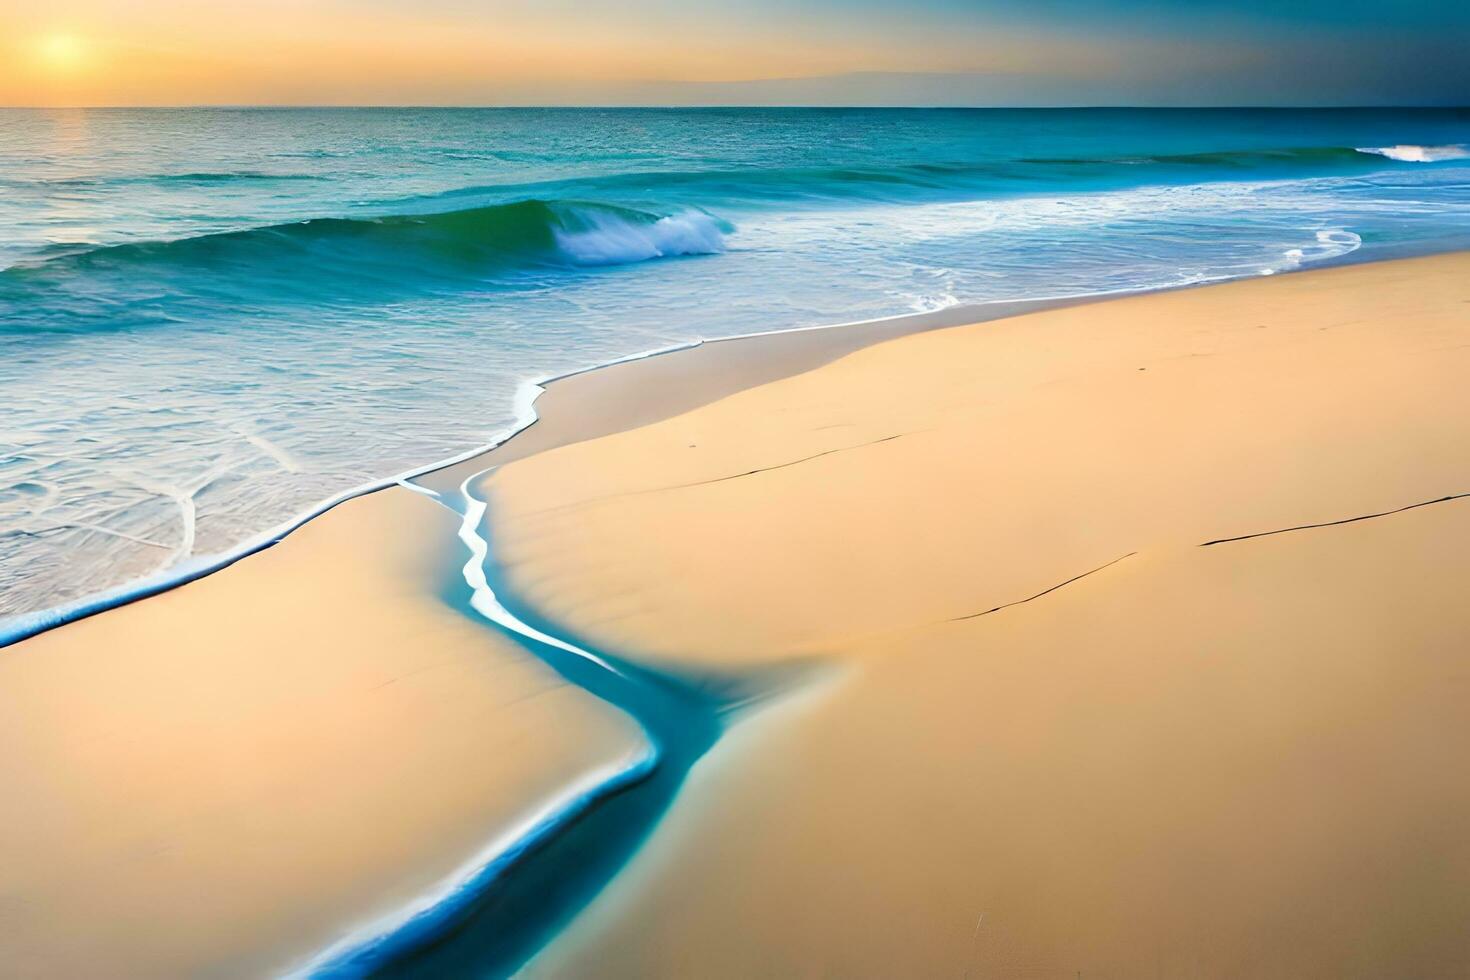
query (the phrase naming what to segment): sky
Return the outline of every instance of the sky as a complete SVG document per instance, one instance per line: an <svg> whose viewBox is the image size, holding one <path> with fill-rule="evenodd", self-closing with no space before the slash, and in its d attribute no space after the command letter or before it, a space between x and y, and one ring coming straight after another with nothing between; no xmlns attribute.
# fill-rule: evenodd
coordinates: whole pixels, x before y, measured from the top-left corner
<svg viewBox="0 0 1470 980"><path fill-rule="evenodd" d="M255 0L249 3L203 3L198 0L49 0L0 4L0 105L368 104L377 105L647 104L1294 105L1470 105L1470 0L726 0Z"/></svg>

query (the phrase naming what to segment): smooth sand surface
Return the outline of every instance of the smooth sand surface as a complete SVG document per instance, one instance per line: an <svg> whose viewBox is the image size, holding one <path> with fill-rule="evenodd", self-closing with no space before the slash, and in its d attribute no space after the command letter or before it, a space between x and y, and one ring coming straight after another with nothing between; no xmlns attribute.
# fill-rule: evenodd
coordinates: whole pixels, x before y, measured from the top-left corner
<svg viewBox="0 0 1470 980"><path fill-rule="evenodd" d="M304 526L281 544L176 590L68 625L0 651L0 975L31 977L258 976L298 964L359 925L396 912L472 862L493 840L596 769L624 766L647 749L633 722L559 678L535 658L442 600L465 558L455 538L458 519L428 499L397 487L346 503Z"/></svg>
<svg viewBox="0 0 1470 980"><path fill-rule="evenodd" d="M1470 970L1470 791L1457 756L1470 735L1469 499L1441 502L1383 517L1202 547L1206 542L1386 512L1470 489L1470 258L1463 254L1319 271L1065 309L895 339L643 428L544 452L486 476L498 554L520 596L599 646L676 670L725 674L786 660L826 658L836 677L743 723L700 765L653 842L531 969L545 975L1170 977L1457 976Z"/></svg>

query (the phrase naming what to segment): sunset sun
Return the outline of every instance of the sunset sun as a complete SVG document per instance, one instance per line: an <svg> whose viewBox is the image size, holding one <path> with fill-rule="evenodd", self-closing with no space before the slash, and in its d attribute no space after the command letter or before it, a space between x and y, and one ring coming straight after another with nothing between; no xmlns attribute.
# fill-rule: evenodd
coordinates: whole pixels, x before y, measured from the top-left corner
<svg viewBox="0 0 1470 980"><path fill-rule="evenodd" d="M54 71L71 71L80 67L85 63L87 51L84 42L74 34L66 33L53 33L43 37L38 41L37 50L40 61L48 68Z"/></svg>

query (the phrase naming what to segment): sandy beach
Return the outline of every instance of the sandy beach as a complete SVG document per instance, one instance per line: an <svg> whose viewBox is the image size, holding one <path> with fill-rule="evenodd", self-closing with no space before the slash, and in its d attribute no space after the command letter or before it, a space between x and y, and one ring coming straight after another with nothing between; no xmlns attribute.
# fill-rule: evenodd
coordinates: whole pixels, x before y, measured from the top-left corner
<svg viewBox="0 0 1470 980"><path fill-rule="evenodd" d="M0 973L27 977L264 975L299 966L357 929L398 913L453 879L498 839L590 775L626 768L648 750L638 730L620 713L562 681L531 656L447 602L461 557L452 515L425 497L400 489L353 500L312 521L277 546L175 590L52 630L0 652Z"/></svg>
<svg viewBox="0 0 1470 980"><path fill-rule="evenodd" d="M1470 499L1355 520L1470 491L1464 373L1470 362L1470 258L1454 255L1324 271L1109 302L905 337L641 429L548 452L502 468L483 480L509 581L536 608L599 644L697 675L737 673L753 664L819 658L841 665L836 680L735 730L699 769L654 841L531 970L534 975L1320 976L1457 975L1469 966L1470 796L1454 759L1466 734L1464 649L1470 626L1460 597Z"/></svg>
<svg viewBox="0 0 1470 980"><path fill-rule="evenodd" d="M1439 977L1470 971L1470 784L1459 776L1458 748L1466 739L1470 477L1470 253L1312 271L1030 312L963 326L943 318L722 342L572 377L549 388L538 423L499 449L417 482L483 500L497 578L520 604L577 641L712 692L748 689L770 696L734 712L640 849L525 970L530 976ZM627 768L650 750L632 717L563 680L529 651L464 610L458 518L425 496L397 486L335 507L271 548L175 590L51 630L0 652L0 962L26 976L258 975L287 969L439 888L572 785Z"/></svg>

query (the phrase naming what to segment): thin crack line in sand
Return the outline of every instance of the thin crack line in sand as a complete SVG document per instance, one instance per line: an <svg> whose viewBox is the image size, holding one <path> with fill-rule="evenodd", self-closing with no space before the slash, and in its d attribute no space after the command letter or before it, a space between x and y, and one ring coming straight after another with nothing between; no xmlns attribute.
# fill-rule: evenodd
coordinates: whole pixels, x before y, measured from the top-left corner
<svg viewBox="0 0 1470 980"><path fill-rule="evenodd" d="M1386 511L1319 523L1307 524L1267 531L1213 540L1202 543L1199 548L1304 530L1330 527L1364 521L1393 515L1424 507L1470 497L1470 491L1419 502Z"/></svg>
<svg viewBox="0 0 1470 980"><path fill-rule="evenodd" d="M687 483L625 491L566 503L533 512L538 516L566 509L619 498L691 488L719 483L794 466L830 455L869 447L893 441L920 431L928 431L920 429L891 435L867 442L835 448L790 461L719 477Z"/></svg>
<svg viewBox="0 0 1470 980"><path fill-rule="evenodd" d="M684 484L650 489L638 493L681 489L723 482L794 466L833 454L864 448L892 441L913 433L899 433L856 445L835 448L790 461L726 476Z"/></svg>
<svg viewBox="0 0 1470 980"><path fill-rule="evenodd" d="M1131 552L1114 559L1100 566L1074 576L1029 597L1000 605L987 610L951 618L947 622L956 622L978 618L992 614L1008 608L1036 600L1087 577L1102 571L1126 559L1134 556L1138 552Z"/></svg>

